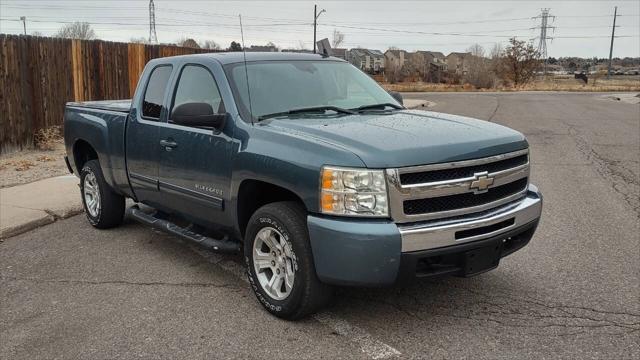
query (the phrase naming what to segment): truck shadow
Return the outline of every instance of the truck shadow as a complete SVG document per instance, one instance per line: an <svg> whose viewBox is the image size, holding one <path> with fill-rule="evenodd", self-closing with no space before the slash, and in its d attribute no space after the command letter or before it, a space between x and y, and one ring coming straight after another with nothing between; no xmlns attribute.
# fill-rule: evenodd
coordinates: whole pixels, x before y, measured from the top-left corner
<svg viewBox="0 0 640 360"><path fill-rule="evenodd" d="M336 287L333 299L324 311L330 312L340 318L348 319L361 326L376 328L385 333L408 328L413 334L431 331L451 331L452 327L466 331L486 331L487 325L510 333L515 331L538 336L557 336L558 332L549 332L549 328L554 328L564 335L578 334L588 329L592 331L615 333L638 329L636 325L629 326L639 319L635 314L611 313L576 305L561 303L556 299L541 297L545 289L536 289L535 281L526 281L531 274L522 274L517 268L517 264L505 263L495 270L470 278L445 277L432 279L418 279L411 283L384 288L362 288ZM145 266L170 268L168 276L180 274L194 282L211 283L220 282L222 274L230 290L246 293L246 301L255 302L256 311L259 307L256 299L250 293L245 277L245 268L241 254L219 254L197 249L191 244L175 236L147 228L141 231L136 224L129 222L116 231L129 234L133 231L146 234L139 237L138 245L132 250L140 256L148 256L154 260ZM123 237L114 236L114 246L124 241Z"/></svg>

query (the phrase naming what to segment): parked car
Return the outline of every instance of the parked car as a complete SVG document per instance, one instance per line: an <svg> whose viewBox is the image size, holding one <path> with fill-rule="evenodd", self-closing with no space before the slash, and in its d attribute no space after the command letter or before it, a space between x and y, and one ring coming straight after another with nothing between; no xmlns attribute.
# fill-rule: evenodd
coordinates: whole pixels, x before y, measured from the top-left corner
<svg viewBox="0 0 640 360"><path fill-rule="evenodd" d="M68 168L80 178L80 192L88 221L99 230L120 225L124 218L126 197L138 203L126 211L130 217L218 252L243 252L251 287L260 303L275 316L295 320L320 309L330 298L333 286L386 286L409 279L450 275L469 277L498 267L500 259L524 247L531 240L541 215L542 195L530 182L529 147L523 134L494 123L459 116L405 109L400 94L386 92L370 77L343 60L311 54L277 53L230 53L219 53L160 58L148 62L132 100L67 103L65 112L64 133Z"/></svg>

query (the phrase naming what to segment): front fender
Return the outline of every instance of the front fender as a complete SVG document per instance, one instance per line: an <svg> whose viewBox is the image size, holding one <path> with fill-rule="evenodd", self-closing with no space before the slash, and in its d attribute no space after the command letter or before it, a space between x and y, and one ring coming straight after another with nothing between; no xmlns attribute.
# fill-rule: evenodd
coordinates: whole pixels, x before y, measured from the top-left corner
<svg viewBox="0 0 640 360"><path fill-rule="evenodd" d="M237 195L242 181L249 179L262 181L285 188L298 196L302 201L309 212L319 212L319 195L320 171L323 165L330 165L352 167L364 167L364 163L353 153L333 145L296 134L286 133L269 130L267 127L247 125L244 139L240 139L242 143L233 161L233 166L231 188L234 195L233 203L236 203Z"/></svg>

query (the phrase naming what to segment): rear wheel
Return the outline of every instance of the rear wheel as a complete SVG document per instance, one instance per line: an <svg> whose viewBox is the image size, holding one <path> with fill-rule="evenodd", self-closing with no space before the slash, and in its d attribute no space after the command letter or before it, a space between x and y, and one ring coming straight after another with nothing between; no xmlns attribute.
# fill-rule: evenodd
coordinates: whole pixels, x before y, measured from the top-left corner
<svg viewBox="0 0 640 360"><path fill-rule="evenodd" d="M125 198L121 195L115 193L108 185L105 180L98 160L91 160L86 162L80 173L80 188L85 214L90 223L95 227L103 229L115 227L121 224L123 219L125 208Z"/></svg>
<svg viewBox="0 0 640 360"><path fill-rule="evenodd" d="M319 281L316 274L306 224L306 210L296 202L279 202L266 205L256 211L249 221L245 237L245 258L249 280L256 297L268 311L278 317L291 320L300 318L315 312L327 303L331 296L331 287Z"/></svg>

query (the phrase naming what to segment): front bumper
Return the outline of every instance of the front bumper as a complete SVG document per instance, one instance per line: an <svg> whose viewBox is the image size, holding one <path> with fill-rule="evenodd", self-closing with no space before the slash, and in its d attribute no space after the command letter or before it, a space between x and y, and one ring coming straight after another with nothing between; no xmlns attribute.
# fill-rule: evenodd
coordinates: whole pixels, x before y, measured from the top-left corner
<svg viewBox="0 0 640 360"><path fill-rule="evenodd" d="M534 234L542 209L542 195L534 185L530 185L525 198L489 211L454 218L409 224L396 224L388 220L371 220L313 216L308 216L308 227L317 275L321 281L332 284L363 286L384 286L409 278L449 274L466 276L473 275L496 267L500 259L524 247ZM469 259L471 253L483 259L491 259L487 264ZM494 254L488 251L493 248Z"/></svg>

